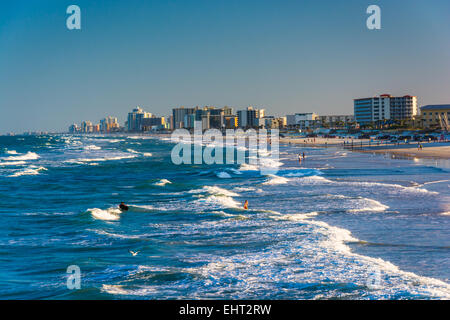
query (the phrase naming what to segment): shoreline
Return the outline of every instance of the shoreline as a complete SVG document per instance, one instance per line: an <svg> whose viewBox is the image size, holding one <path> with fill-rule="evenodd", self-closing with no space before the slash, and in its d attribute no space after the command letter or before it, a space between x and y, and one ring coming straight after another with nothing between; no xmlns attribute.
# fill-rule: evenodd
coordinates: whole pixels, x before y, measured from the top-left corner
<svg viewBox="0 0 450 320"><path fill-rule="evenodd" d="M450 160L450 142L444 142L422 143L423 148L422 150L418 150L417 146L413 144L405 145L385 145L387 146L379 145L358 147L358 144L363 143L367 143L371 140L358 140L355 144L355 148L344 148L343 145L344 141L348 142L348 139L305 138L280 138L280 143L301 145L305 147L317 147L322 148L333 147L337 147L344 150L363 153L384 154L388 154L401 157L433 159L441 159Z"/></svg>
<svg viewBox="0 0 450 320"><path fill-rule="evenodd" d="M379 149L370 149L370 148L358 150L352 150L354 151L364 153L387 154L404 157L416 158L437 159L441 159L450 160L450 145L444 145L440 146L426 147L419 151L417 147L413 148L395 148L389 149L391 148Z"/></svg>
<svg viewBox="0 0 450 320"><path fill-rule="evenodd" d="M308 138L280 137L279 142L280 144L291 145L289 144L300 145L306 147L321 148L336 147L343 150L355 152L390 155L409 158L439 159L450 160L450 142L422 142L423 150L418 150L416 143L397 145L393 144L389 145L379 145L372 141L373 146L366 145L372 140L369 139L353 140L354 148L344 148L344 142L349 144L352 140L339 138L322 138L324 137ZM169 133L148 134L134 133L117 133L115 134L107 134L111 136L148 136L156 138L162 137L167 138L172 135Z"/></svg>

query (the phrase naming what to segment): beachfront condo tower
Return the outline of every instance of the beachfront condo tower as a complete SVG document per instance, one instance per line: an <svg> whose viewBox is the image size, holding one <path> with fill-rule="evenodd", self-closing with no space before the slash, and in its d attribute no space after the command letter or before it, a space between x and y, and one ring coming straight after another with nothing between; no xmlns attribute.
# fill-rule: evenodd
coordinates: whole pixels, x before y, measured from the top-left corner
<svg viewBox="0 0 450 320"><path fill-rule="evenodd" d="M388 120L398 121L407 120L411 120L418 114L417 101L417 97L408 95L401 97L396 97L386 94L369 98L354 99L354 112L356 123L363 125Z"/></svg>

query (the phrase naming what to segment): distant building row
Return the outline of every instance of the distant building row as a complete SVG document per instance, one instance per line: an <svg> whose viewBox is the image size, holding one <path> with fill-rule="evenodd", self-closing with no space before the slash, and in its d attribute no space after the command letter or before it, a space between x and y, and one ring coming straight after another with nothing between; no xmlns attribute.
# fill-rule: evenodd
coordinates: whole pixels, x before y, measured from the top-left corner
<svg viewBox="0 0 450 320"><path fill-rule="evenodd" d="M313 112L292 114L281 117L270 116L265 114L265 109L250 107L239 110L234 115L233 108L227 106L220 108L211 106L187 108L181 107L172 109L172 114L167 117L158 117L138 107L129 112L124 127L120 127L116 117L107 117L96 124L89 121L83 121L80 126L73 124L68 130L72 133L106 133L126 131L131 132L162 131L168 131L182 128L192 130L196 124L200 123L202 130L213 129L223 130L240 128L245 129L253 128L258 129L281 129L312 130L320 128L340 129L371 125L388 126L399 124L405 124L423 128L441 128L449 131L450 115L450 105L430 105L422 107L420 116L417 104L417 97L411 96L396 97L385 94L379 96L354 100L354 115L319 115Z"/></svg>
<svg viewBox="0 0 450 320"><path fill-rule="evenodd" d="M107 133L116 132L120 131L120 127L117 118L113 117L107 117L101 120L99 124L94 124L90 121L83 121L80 126L74 124L69 127L69 133Z"/></svg>

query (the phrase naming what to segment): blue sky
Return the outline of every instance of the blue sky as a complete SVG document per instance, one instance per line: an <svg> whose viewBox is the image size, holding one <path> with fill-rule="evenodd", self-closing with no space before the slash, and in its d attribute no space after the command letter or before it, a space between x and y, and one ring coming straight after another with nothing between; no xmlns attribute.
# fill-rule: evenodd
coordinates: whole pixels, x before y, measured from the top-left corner
<svg viewBox="0 0 450 320"><path fill-rule="evenodd" d="M158 115L168 115L173 107L203 105L245 107L249 105L264 106L269 114L284 115L288 113L312 111L322 114L352 114L353 108L352 99L384 93L399 95L411 94L419 96L419 104L450 103L450 4L449 0L343 1L283 1L212 0L206 1L91 1L51 1L17 0L0 2L0 132L35 130L65 130L70 124L88 120L96 121L108 115L117 116L122 123L128 111L137 105ZM372 32L366 28L366 8L373 3L382 8L382 30ZM69 31L66 27L66 7L75 3L81 8L82 30Z"/></svg>

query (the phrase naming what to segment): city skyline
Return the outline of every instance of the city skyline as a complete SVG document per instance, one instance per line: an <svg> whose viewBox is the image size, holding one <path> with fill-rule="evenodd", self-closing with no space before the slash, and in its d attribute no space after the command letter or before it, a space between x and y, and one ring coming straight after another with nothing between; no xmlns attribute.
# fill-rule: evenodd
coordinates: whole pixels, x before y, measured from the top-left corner
<svg viewBox="0 0 450 320"><path fill-rule="evenodd" d="M0 51L0 107L3 116L0 120L0 133L47 130L52 131L65 131L70 123L116 115L122 125L130 108L139 105L146 110L166 117L174 107L199 105L232 106L237 109L252 105L264 108L272 115L279 116L301 112L317 112L321 114L353 114L353 98L374 96L385 93L400 96L411 94L418 96L418 106L449 103L450 69L450 44L444 40L450 35L450 24L445 16L450 8L449 2L436 0L425 4L418 1L373 1L382 8L382 30L369 30L365 27L367 2L351 1L341 4L329 1L292 3L284 1L240 2L231 1L226 4L199 1L189 4L175 1L146 3L109 1L107 5L77 0L82 16L82 29L69 31L65 26L67 3L22 1L0 5L0 46L8 49Z"/></svg>

